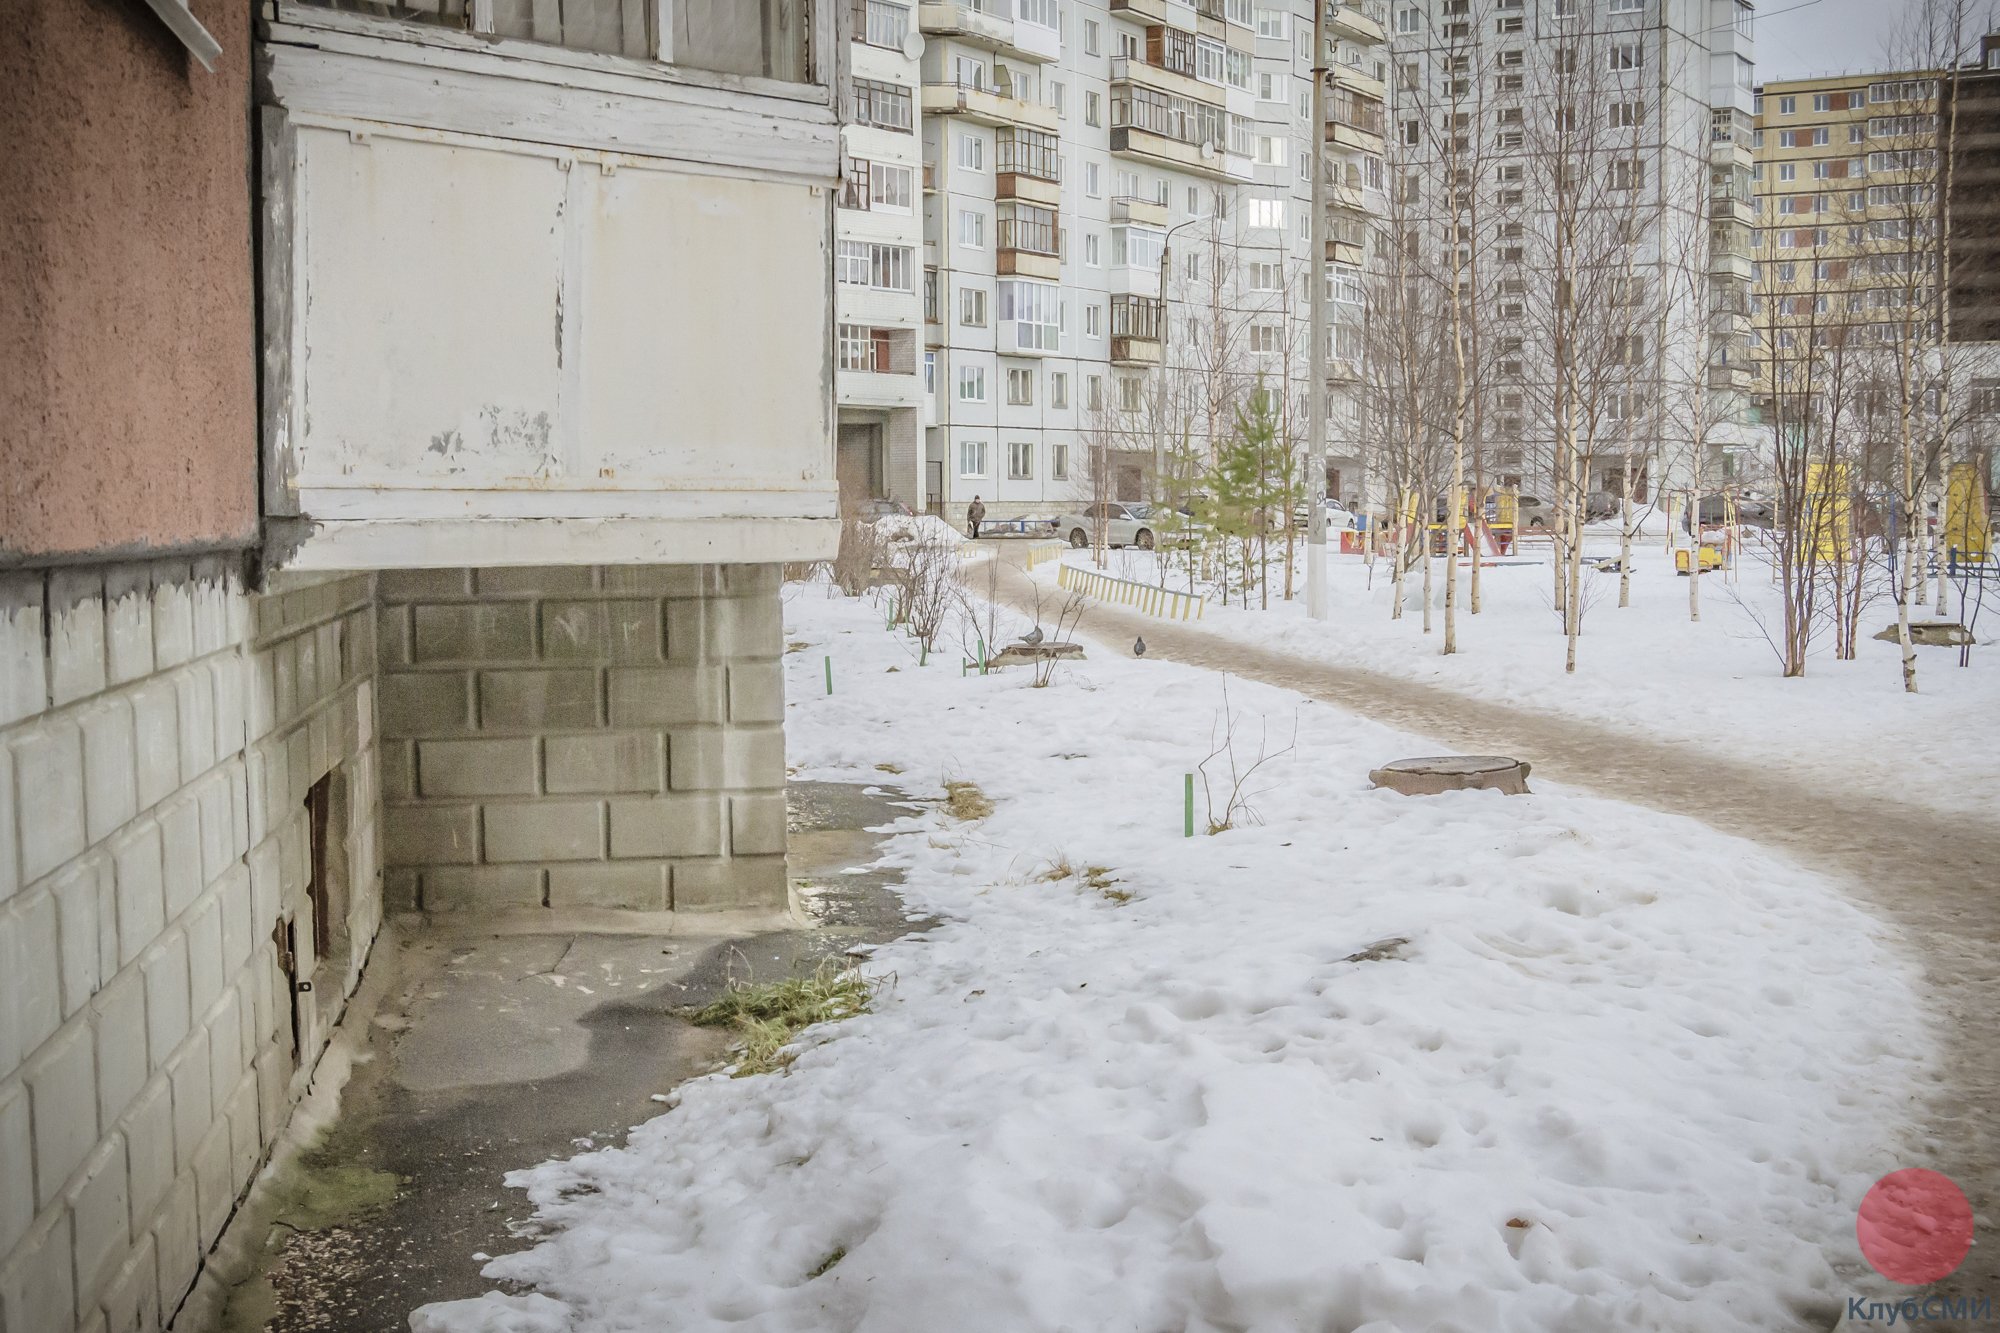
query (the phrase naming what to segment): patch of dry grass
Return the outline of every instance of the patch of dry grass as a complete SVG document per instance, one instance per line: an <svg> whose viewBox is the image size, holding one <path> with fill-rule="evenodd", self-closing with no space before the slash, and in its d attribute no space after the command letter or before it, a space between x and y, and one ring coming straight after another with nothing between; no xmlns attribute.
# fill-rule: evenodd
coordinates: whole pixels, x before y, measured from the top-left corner
<svg viewBox="0 0 2000 1333"><path fill-rule="evenodd" d="M945 782L946 796L944 806L947 812L955 818L968 822L984 819L994 812L994 804L976 784L969 781L956 780Z"/></svg>
<svg viewBox="0 0 2000 1333"><path fill-rule="evenodd" d="M780 1070L789 1065L795 1054L785 1049L804 1029L818 1023L838 1021L867 1011L877 985L862 977L856 969L827 960L811 973L762 984L733 984L723 997L692 1013L691 1021L700 1026L736 1028L742 1054L731 1076L740 1077Z"/></svg>

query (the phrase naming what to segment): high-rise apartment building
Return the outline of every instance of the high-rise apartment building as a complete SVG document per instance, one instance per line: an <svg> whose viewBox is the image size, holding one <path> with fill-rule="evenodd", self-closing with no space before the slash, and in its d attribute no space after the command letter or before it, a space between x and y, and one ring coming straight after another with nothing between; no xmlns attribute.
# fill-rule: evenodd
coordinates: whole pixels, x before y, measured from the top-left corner
<svg viewBox="0 0 2000 1333"><path fill-rule="evenodd" d="M1977 63L1957 71L1945 84L1942 117L1953 138L1947 203L1950 315L1949 337L1956 342L2000 344L2000 32L1983 37ZM2000 381L1983 385L1990 392L1984 403L1991 415L2000 416Z"/></svg>
<svg viewBox="0 0 2000 1333"><path fill-rule="evenodd" d="M1587 490L1617 493L1683 485L1697 460L1710 478L1755 443L1742 316L1748 309L1754 10L1748 0L1394 0L1393 160L1408 209L1404 241L1442 282L1467 282L1475 289L1477 436L1468 442L1484 482L1543 488L1565 466Z"/></svg>
<svg viewBox="0 0 2000 1333"><path fill-rule="evenodd" d="M921 106L917 25L913 8L906 0L854 0L850 17L849 99L842 132L845 161L836 217L836 383L839 480L848 497L890 497L920 509L924 502L922 456L928 401L924 391L919 266L926 179L919 129Z"/></svg>
<svg viewBox="0 0 2000 1333"><path fill-rule="evenodd" d="M1262 382L1303 446L1308 215L1307 161L1312 23L1310 4L1256 5L1253 0L945 1L915 8L920 43L900 40L906 13L894 0L866 0L854 17L855 75L917 89L921 232L908 230L895 145L871 133L870 150L890 160L889 181L863 201L851 182L837 223L843 358L886 357L889 377L906 374L898 354L905 301L921 298L920 411L904 419L901 397L883 414L886 493L902 495L898 421L925 422L921 502L956 519L977 495L993 516L1048 513L1099 487L1120 498L1145 499L1165 453L1184 448L1200 455L1234 426L1234 408ZM1355 375L1366 214L1381 199L1384 32L1380 15L1340 4L1330 10L1330 62L1336 66L1335 128L1325 135L1338 172L1341 235L1328 254L1348 275L1334 289L1352 307L1334 364ZM864 417L884 405L861 397L873 371L841 376L842 461L869 456ZM862 130L848 126L851 174ZM1339 419L1358 437L1353 410Z"/></svg>
<svg viewBox="0 0 2000 1333"><path fill-rule="evenodd" d="M1755 314L1760 334L1756 353L1767 374L1772 361L1794 361L1837 327L1862 339L1891 340L1885 327L1901 319L1912 266L1926 267L1936 260L1937 78L1935 70L1849 74L1767 83L1756 96L1757 217Z"/></svg>

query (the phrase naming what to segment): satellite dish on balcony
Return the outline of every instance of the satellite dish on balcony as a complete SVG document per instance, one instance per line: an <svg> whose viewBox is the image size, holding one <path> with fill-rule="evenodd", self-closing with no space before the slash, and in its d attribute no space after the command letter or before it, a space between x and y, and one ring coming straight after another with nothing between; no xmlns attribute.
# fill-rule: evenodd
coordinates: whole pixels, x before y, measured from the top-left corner
<svg viewBox="0 0 2000 1333"><path fill-rule="evenodd" d="M1217 155L1217 150L1214 142L1203 142L1199 147L1200 156L1206 161L1213 161Z"/></svg>
<svg viewBox="0 0 2000 1333"><path fill-rule="evenodd" d="M916 31L910 31L904 38L901 49L906 58L913 61L919 59L923 53L925 44L922 34Z"/></svg>

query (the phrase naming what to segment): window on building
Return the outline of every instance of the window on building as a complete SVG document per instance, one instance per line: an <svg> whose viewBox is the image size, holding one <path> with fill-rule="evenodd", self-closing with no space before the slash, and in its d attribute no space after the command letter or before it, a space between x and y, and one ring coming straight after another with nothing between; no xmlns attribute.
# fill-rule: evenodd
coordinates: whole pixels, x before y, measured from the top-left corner
<svg viewBox="0 0 2000 1333"><path fill-rule="evenodd" d="M1014 347L1026 351L1054 352L1060 349L1062 317L1059 285L1052 283L1019 279L1002 279L998 284L997 316L1002 325L1011 326Z"/></svg>
<svg viewBox="0 0 2000 1333"><path fill-rule="evenodd" d="M1286 199L1253 197L1248 202L1247 226L1254 228L1268 228L1281 230L1285 227Z"/></svg>
<svg viewBox="0 0 2000 1333"><path fill-rule="evenodd" d="M982 288L966 287L960 290L960 301L959 323L967 327L985 327L987 323L987 293Z"/></svg>
<svg viewBox="0 0 2000 1333"><path fill-rule="evenodd" d="M1796 114L1796 96L1781 96L1779 99L1778 114L1788 116Z"/></svg>
<svg viewBox="0 0 2000 1333"><path fill-rule="evenodd" d="M1637 190L1645 187L1645 159L1633 158L1614 160L1611 164L1611 188L1618 190Z"/></svg>
<svg viewBox="0 0 2000 1333"><path fill-rule="evenodd" d="M1007 372L1007 400L1010 405L1019 406L1028 406L1034 403L1034 373L1032 368L1009 368Z"/></svg>
<svg viewBox="0 0 2000 1333"><path fill-rule="evenodd" d="M1632 71L1640 69L1643 64L1643 44L1636 42L1615 42L1610 45L1608 52L1608 60L1609 68L1614 71Z"/></svg>
<svg viewBox="0 0 2000 1333"><path fill-rule="evenodd" d="M1084 333L1086 337L1093 339L1101 338L1101 315L1102 307L1093 303L1083 305L1084 323Z"/></svg>
<svg viewBox="0 0 2000 1333"><path fill-rule="evenodd" d="M1122 376L1117 379L1119 394L1119 405L1122 411L1139 411L1143 402L1143 382L1138 376Z"/></svg>
<svg viewBox="0 0 2000 1333"><path fill-rule="evenodd" d="M1101 197L1101 190L1099 176L1099 164L1095 162L1084 162L1083 182L1084 194L1088 197L1094 198Z"/></svg>
<svg viewBox="0 0 2000 1333"><path fill-rule="evenodd" d="M958 391L957 396L960 401L971 403L982 403L986 401L985 368L980 366L960 366L957 375ZM983 466L979 471L983 474Z"/></svg>
<svg viewBox="0 0 2000 1333"><path fill-rule="evenodd" d="M1101 54L1100 39L1100 25L1097 21L1086 19L1082 25L1084 54L1091 56L1097 56Z"/></svg>
<svg viewBox="0 0 2000 1333"><path fill-rule="evenodd" d="M1086 384L1085 407L1087 411L1097 412L1103 409L1102 375L1092 374L1086 376Z"/></svg>
<svg viewBox="0 0 2000 1333"><path fill-rule="evenodd" d="M987 445L985 441L974 439L962 439L959 448L960 474L965 477L982 478L988 476L987 463ZM964 382L961 378L961 388Z"/></svg>
<svg viewBox="0 0 2000 1333"><path fill-rule="evenodd" d="M1069 480L1068 456L1069 445L1061 443L1055 443L1050 446L1050 479L1060 482Z"/></svg>
<svg viewBox="0 0 2000 1333"><path fill-rule="evenodd" d="M971 249L984 249L986 245L985 224L985 213L975 209L963 209L958 212L957 242L960 247Z"/></svg>
<svg viewBox="0 0 2000 1333"><path fill-rule="evenodd" d="M1261 8L1254 9L1255 29L1258 37L1281 40L1286 37L1288 15L1284 10Z"/></svg>
<svg viewBox="0 0 2000 1333"><path fill-rule="evenodd" d="M839 283L909 292L914 292L913 255L911 248L880 243L843 240L838 243L836 258L836 278Z"/></svg>
<svg viewBox="0 0 2000 1333"><path fill-rule="evenodd" d="M1274 262L1252 261L1248 266L1248 279L1250 290L1262 292L1275 292L1283 289L1282 265Z"/></svg>
<svg viewBox="0 0 2000 1333"><path fill-rule="evenodd" d="M1015 441L1008 444L1008 480L1032 480L1034 447L1031 442Z"/></svg>
<svg viewBox="0 0 2000 1333"><path fill-rule="evenodd" d="M1049 402L1051 407L1059 410L1069 407L1067 387L1068 372L1051 372L1049 378Z"/></svg>
<svg viewBox="0 0 2000 1333"><path fill-rule="evenodd" d="M962 133L957 138L957 161L960 168L971 171L982 171L986 170L985 143L983 137L975 133Z"/></svg>

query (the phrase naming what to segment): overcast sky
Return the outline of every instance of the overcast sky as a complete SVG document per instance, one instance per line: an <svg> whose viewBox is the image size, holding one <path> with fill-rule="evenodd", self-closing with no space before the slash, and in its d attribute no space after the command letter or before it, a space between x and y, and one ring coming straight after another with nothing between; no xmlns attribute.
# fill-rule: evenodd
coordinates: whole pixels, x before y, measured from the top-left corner
<svg viewBox="0 0 2000 1333"><path fill-rule="evenodd" d="M1763 82L1845 71L1873 71L1883 68L1888 58L1887 48L1902 13L1917 0L1759 0L1756 34L1757 76Z"/></svg>

